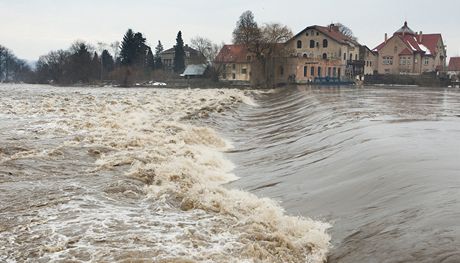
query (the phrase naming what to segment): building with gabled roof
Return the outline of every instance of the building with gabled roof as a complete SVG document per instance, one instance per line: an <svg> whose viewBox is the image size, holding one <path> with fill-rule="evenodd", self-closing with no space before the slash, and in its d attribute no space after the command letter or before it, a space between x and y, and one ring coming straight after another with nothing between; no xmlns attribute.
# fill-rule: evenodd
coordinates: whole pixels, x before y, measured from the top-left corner
<svg viewBox="0 0 460 263"><path fill-rule="evenodd" d="M460 76L460 57L451 57L449 63L448 68L447 70L448 74L452 79L459 80Z"/></svg>
<svg viewBox="0 0 460 263"><path fill-rule="evenodd" d="M360 44L354 39L340 32L339 27L332 24L326 27L315 25L307 27L284 44L292 56L288 64L287 78L291 78L295 77L295 83L301 83L310 82L316 79L328 78L343 79L347 77L351 79L359 75L364 75L364 68L365 62L360 59Z"/></svg>
<svg viewBox="0 0 460 263"><path fill-rule="evenodd" d="M253 60L253 56L248 50L247 46L239 44L241 45L224 45L216 57L214 62L214 66L219 73L219 80L226 81L244 81L249 82L251 79L251 64Z"/></svg>
<svg viewBox="0 0 460 263"><path fill-rule="evenodd" d="M446 67L446 49L441 34L426 34L414 32L405 21L403 26L392 35L389 39L386 33L384 41L372 50L378 54L377 70L379 74L420 74L428 72L433 72L444 71Z"/></svg>
<svg viewBox="0 0 460 263"><path fill-rule="evenodd" d="M187 67L188 65L195 64L199 64L206 63L206 59L202 53L192 48L186 44L184 47L185 59L185 66ZM160 53L160 57L162 61L163 66L165 70L173 70L174 64L175 52L175 48L173 47L171 48L166 50Z"/></svg>

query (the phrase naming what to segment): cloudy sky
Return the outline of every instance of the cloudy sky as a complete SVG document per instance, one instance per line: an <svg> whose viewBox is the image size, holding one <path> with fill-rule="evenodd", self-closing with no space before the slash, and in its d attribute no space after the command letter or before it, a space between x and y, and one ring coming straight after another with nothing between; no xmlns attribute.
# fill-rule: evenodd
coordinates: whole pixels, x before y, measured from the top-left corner
<svg viewBox="0 0 460 263"><path fill-rule="evenodd" d="M30 60L37 60L39 56L47 53L51 50L68 48L72 42L78 39L93 43L102 42L110 43L120 39L129 27L144 34L148 41L153 47L160 39L166 48L174 46L177 31L182 30L185 42L198 35L207 37L218 43L231 41L231 33L240 14L246 10L252 10L258 23L277 22L288 25L296 33L310 25L323 25L339 21L351 28L361 43L373 48L383 40L385 32L392 33L402 26L406 19L413 31L422 31L426 33L442 33L450 57L460 55L460 0L406 0L371 0L332 0L326 1L296 0L292 1L268 0L261 1L239 0L226 1L216 0L195 0L191 1L173 0L135 0L131 1L113 0L0 0L0 44L12 49L18 57Z"/></svg>

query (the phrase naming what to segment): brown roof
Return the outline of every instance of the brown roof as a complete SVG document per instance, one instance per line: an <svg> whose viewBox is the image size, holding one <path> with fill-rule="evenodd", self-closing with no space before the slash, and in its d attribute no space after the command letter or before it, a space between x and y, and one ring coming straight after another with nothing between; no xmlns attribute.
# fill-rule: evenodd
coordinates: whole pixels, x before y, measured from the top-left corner
<svg viewBox="0 0 460 263"><path fill-rule="evenodd" d="M338 32L337 27L333 26L326 27L322 26L314 25L315 26L310 26L306 28L294 36L291 40L296 38L300 35L309 30L313 29L318 31L336 41L341 44L348 44L359 45L359 43L355 40L343 34L339 31Z"/></svg>
<svg viewBox="0 0 460 263"><path fill-rule="evenodd" d="M460 57L451 57L449 63L448 67L448 71L460 71Z"/></svg>
<svg viewBox="0 0 460 263"><path fill-rule="evenodd" d="M249 53L246 46L244 45L224 45L216 57L215 62L222 63L244 63L249 62L248 57Z"/></svg>

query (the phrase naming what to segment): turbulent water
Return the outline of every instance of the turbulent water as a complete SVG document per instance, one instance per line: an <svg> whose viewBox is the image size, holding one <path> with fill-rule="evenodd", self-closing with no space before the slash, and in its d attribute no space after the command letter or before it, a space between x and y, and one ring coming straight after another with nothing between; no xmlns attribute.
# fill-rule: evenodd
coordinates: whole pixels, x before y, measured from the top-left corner
<svg viewBox="0 0 460 263"><path fill-rule="evenodd" d="M460 90L406 87L328 88L286 88L268 91L163 89L59 88L44 86L0 85L0 262L323 262L326 258L330 262L460 262L460 96Z"/></svg>
<svg viewBox="0 0 460 263"><path fill-rule="evenodd" d="M267 198L259 198L248 192L233 189L226 184L237 179L233 171L236 165L225 156L232 149L231 138L224 138L218 130L228 117L237 116L237 109L243 105L254 109L259 107L249 97L257 94L234 90L125 89L109 88L59 88L44 86L0 85L0 262L260 262L323 262L330 245L330 237L326 232L330 224L302 217L286 215L277 202Z"/></svg>

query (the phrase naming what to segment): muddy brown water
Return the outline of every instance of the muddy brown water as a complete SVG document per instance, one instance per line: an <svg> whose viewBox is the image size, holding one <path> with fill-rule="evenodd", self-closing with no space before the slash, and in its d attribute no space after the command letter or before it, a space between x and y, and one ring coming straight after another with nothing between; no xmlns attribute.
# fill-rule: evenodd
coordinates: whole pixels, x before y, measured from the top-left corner
<svg viewBox="0 0 460 263"><path fill-rule="evenodd" d="M230 117L222 128L235 145L235 150L227 155L237 166L235 174L242 178L231 185L257 194L278 200L289 213L297 215L308 215L324 221L332 222L332 247L329 254L329 262L460 262L460 89L410 87L314 88L298 87L287 89L281 89L257 96L255 100L259 107L242 106L236 114Z"/></svg>

